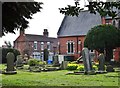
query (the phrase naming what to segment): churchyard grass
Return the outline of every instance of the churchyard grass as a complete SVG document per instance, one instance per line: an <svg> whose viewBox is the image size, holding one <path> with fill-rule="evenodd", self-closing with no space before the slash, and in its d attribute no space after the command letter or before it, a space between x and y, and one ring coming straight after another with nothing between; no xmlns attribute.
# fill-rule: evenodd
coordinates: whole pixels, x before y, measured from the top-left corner
<svg viewBox="0 0 120 88"><path fill-rule="evenodd" d="M30 72L26 70L17 70L17 74L13 75L6 75L2 74L2 85L5 86L118 86L118 77L120 77L120 74L119 76L118 72L112 72L105 74L89 75L67 75L65 74L69 71L65 70L54 71L44 72ZM1 65L0 67L4 68L6 67Z"/></svg>

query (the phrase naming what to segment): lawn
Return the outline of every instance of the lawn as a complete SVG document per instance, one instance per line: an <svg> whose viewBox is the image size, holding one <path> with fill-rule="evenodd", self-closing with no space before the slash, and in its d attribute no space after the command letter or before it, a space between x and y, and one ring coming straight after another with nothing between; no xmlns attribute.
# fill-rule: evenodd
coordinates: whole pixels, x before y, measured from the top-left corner
<svg viewBox="0 0 120 88"><path fill-rule="evenodd" d="M46 72L29 72L26 70L17 70L17 74L13 75L6 75L2 74L2 86L118 86L118 77L120 77L120 75L118 75L118 72L112 72L105 74L89 75L67 75L65 74L69 71L65 70L54 71Z"/></svg>

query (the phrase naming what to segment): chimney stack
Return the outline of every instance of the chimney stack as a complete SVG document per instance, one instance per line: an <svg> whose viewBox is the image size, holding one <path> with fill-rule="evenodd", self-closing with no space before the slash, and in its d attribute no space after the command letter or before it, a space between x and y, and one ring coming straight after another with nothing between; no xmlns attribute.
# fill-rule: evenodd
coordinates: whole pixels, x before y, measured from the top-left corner
<svg viewBox="0 0 120 88"><path fill-rule="evenodd" d="M49 34L47 29L44 29L43 35L46 37L48 37L48 33Z"/></svg>
<svg viewBox="0 0 120 88"><path fill-rule="evenodd" d="M24 29L20 29L20 35L24 35L25 34L25 30Z"/></svg>

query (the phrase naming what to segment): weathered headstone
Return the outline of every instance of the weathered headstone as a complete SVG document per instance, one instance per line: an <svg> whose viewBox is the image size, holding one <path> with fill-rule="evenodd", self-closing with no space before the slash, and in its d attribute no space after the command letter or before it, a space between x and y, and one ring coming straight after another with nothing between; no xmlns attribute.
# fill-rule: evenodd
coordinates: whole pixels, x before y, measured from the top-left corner
<svg viewBox="0 0 120 88"><path fill-rule="evenodd" d="M105 57L103 53L100 53L98 57L99 63L98 71L105 71Z"/></svg>
<svg viewBox="0 0 120 88"><path fill-rule="evenodd" d="M23 59L22 55L18 55L17 57L16 66L18 68L23 68Z"/></svg>
<svg viewBox="0 0 120 88"><path fill-rule="evenodd" d="M55 66L59 66L60 64L59 63L58 56L54 56L53 59L53 65Z"/></svg>
<svg viewBox="0 0 120 88"><path fill-rule="evenodd" d="M92 61L91 61L88 48L83 48L82 52L82 56L84 65L84 69L86 74L90 74L94 73L93 70L92 65Z"/></svg>
<svg viewBox="0 0 120 88"><path fill-rule="evenodd" d="M7 59L7 68L5 74L14 74L18 72L15 71L14 64L14 60L15 58L14 53L10 52L9 52L6 57Z"/></svg>
<svg viewBox="0 0 120 88"><path fill-rule="evenodd" d="M68 66L69 61L62 61L61 66L62 71L63 70L67 69L67 64Z"/></svg>

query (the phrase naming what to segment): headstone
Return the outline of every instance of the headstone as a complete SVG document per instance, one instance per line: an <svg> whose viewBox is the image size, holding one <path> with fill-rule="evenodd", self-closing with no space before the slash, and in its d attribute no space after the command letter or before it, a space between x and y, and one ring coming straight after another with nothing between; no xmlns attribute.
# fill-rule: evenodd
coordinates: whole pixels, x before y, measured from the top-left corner
<svg viewBox="0 0 120 88"><path fill-rule="evenodd" d="M106 69L107 72L114 72L115 71L112 65L108 65Z"/></svg>
<svg viewBox="0 0 120 88"><path fill-rule="evenodd" d="M98 71L105 71L105 57L103 53L100 53L98 57L99 63Z"/></svg>
<svg viewBox="0 0 120 88"><path fill-rule="evenodd" d="M82 56L84 65L84 69L86 74L91 74L93 72L94 74L92 66L92 61L91 61L88 48L83 48L82 52Z"/></svg>
<svg viewBox="0 0 120 88"><path fill-rule="evenodd" d="M61 68L63 70L67 69L67 64L68 66L69 61L62 61Z"/></svg>
<svg viewBox="0 0 120 88"><path fill-rule="evenodd" d="M9 52L6 57L7 59L7 68L5 74L16 74L17 73L14 68L14 60L15 58L14 53L10 52Z"/></svg>
<svg viewBox="0 0 120 88"><path fill-rule="evenodd" d="M53 59L53 65L55 66L59 66L60 64L59 63L58 56L54 56Z"/></svg>
<svg viewBox="0 0 120 88"><path fill-rule="evenodd" d="M23 68L23 59L22 55L18 55L17 57L16 66L18 68Z"/></svg>

